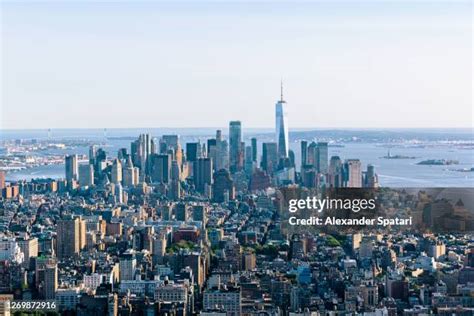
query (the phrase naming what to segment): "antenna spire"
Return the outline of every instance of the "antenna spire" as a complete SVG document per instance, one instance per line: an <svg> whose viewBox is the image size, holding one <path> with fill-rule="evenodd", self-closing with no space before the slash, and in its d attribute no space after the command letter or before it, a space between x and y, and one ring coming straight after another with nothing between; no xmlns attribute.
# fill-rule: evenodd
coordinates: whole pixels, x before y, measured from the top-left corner
<svg viewBox="0 0 474 316"><path fill-rule="evenodd" d="M281 100L283 103L283 81L281 78Z"/></svg>

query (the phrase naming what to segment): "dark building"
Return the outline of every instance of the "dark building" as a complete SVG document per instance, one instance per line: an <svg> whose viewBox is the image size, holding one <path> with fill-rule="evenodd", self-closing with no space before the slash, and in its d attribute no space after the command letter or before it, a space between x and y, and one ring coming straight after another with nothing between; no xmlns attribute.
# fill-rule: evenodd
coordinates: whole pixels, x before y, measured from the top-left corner
<svg viewBox="0 0 474 316"><path fill-rule="evenodd" d="M212 185L212 162L211 158L198 158L194 163L193 174L194 172L194 180L195 186L197 191L201 193L205 193L206 185Z"/></svg>
<svg viewBox="0 0 474 316"><path fill-rule="evenodd" d="M181 221L186 221L188 218L188 206L184 203L178 203L175 207L175 214L176 220Z"/></svg>
<svg viewBox="0 0 474 316"><path fill-rule="evenodd" d="M257 146L257 140L256 138L252 138L251 140L252 156L252 160L253 162L257 162L258 153Z"/></svg>
<svg viewBox="0 0 474 316"><path fill-rule="evenodd" d="M265 170L269 175L273 174L273 172L277 170L278 164L278 154L277 143L263 143L262 148L262 158L261 165L264 171Z"/></svg>
<svg viewBox="0 0 474 316"><path fill-rule="evenodd" d="M229 152L230 170L232 173L243 170L243 158L242 135L242 129L240 121L231 121L229 127L229 145L230 150Z"/></svg>
<svg viewBox="0 0 474 316"><path fill-rule="evenodd" d="M233 181L228 170L222 169L214 173L213 194L213 201L220 203L226 201L227 196L229 200L233 200L235 197L235 189Z"/></svg>
<svg viewBox="0 0 474 316"><path fill-rule="evenodd" d="M307 163L307 155L308 145L307 141L303 141L305 140L301 141L301 168L303 168Z"/></svg>
<svg viewBox="0 0 474 316"><path fill-rule="evenodd" d="M186 143L186 160L191 162L195 162L201 156L200 153L201 148L200 143L196 142L192 143Z"/></svg>
<svg viewBox="0 0 474 316"><path fill-rule="evenodd" d="M256 168L253 173L250 180L249 187L250 191L253 191L264 190L271 186L271 177L263 170L259 168Z"/></svg>
<svg viewBox="0 0 474 316"><path fill-rule="evenodd" d="M151 174L150 174L152 182L159 183L168 183L170 178L171 164L171 156L167 154L152 154L150 157Z"/></svg>

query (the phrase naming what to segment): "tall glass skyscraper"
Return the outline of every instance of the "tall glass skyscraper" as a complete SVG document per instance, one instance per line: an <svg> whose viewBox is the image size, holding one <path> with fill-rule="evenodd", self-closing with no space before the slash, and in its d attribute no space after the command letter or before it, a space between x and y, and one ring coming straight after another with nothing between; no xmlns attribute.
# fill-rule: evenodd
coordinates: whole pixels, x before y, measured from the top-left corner
<svg viewBox="0 0 474 316"><path fill-rule="evenodd" d="M229 142L230 148L229 152L230 162L230 169L231 173L242 170L243 166L243 162L242 135L241 121L231 121L229 125Z"/></svg>
<svg viewBox="0 0 474 316"><path fill-rule="evenodd" d="M276 126L275 124L276 132L276 136L278 151L279 158L287 158L288 156L289 145L288 130L287 114L286 109L286 101L283 100L283 84L281 84L281 99L277 102L275 107L276 119Z"/></svg>

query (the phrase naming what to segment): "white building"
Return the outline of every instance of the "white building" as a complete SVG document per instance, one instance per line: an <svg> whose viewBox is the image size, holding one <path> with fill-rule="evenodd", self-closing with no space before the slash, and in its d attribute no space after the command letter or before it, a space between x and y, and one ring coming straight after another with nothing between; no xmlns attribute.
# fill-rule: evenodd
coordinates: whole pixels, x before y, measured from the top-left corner
<svg viewBox="0 0 474 316"><path fill-rule="evenodd" d="M147 296L150 297L154 297L157 288L163 284L163 280L128 280L120 282L119 293L123 295L129 292L139 297Z"/></svg>
<svg viewBox="0 0 474 316"><path fill-rule="evenodd" d="M91 289L95 289L101 285L103 277L101 274L97 273L93 273L90 275L84 275L83 281L85 289L86 288Z"/></svg>
<svg viewBox="0 0 474 316"><path fill-rule="evenodd" d="M155 293L155 300L159 302L181 302L188 303L188 287L184 284L168 284L163 286L157 287Z"/></svg>
<svg viewBox="0 0 474 316"><path fill-rule="evenodd" d="M21 250L20 246L19 246L17 241L16 241L12 238L5 238L1 240L0 241L0 260L5 260L13 262L20 264L24 262L24 254Z"/></svg>
<svg viewBox="0 0 474 316"><path fill-rule="evenodd" d="M228 316L234 316L241 315L241 293L240 289L230 289L228 290L209 290L204 292L203 303L203 309L208 311L215 310L225 311Z"/></svg>
<svg viewBox="0 0 474 316"><path fill-rule="evenodd" d="M347 171L348 175L348 180L346 186L350 188L361 188L362 186L362 170L361 161L358 159L348 159L346 162Z"/></svg>
<svg viewBox="0 0 474 316"><path fill-rule="evenodd" d="M28 267L30 262L30 259L38 256L38 239L36 238L32 238L28 239L25 239L17 240L18 245L24 255L24 266Z"/></svg>

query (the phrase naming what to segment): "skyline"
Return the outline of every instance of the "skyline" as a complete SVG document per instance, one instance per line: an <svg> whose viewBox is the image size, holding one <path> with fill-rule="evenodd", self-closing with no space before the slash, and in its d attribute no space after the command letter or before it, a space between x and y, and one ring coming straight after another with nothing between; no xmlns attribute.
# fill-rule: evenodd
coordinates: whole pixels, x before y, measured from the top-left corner
<svg viewBox="0 0 474 316"><path fill-rule="evenodd" d="M125 128L167 127L171 128L225 126L232 120L241 120L244 128L274 128L274 103L279 99L280 79L284 81L290 130L328 128L472 128L472 63L470 2L384 2L330 3L326 2L290 4L284 1L260 3L202 3L197 4L147 3L58 3L36 4L2 3L2 116L0 129Z"/></svg>

